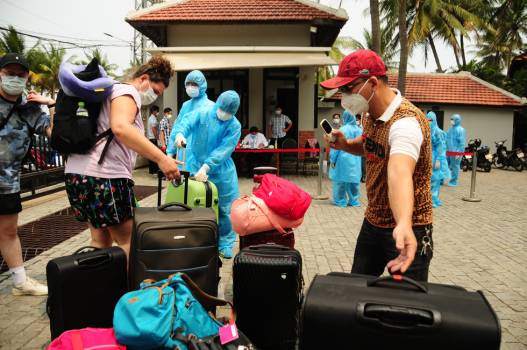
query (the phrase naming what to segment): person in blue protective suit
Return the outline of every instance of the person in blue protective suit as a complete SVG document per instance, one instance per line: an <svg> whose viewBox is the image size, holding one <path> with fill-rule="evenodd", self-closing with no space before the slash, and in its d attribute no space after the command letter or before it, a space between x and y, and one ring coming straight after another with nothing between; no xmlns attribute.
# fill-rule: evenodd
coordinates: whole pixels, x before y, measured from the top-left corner
<svg viewBox="0 0 527 350"><path fill-rule="evenodd" d="M431 111L427 113L427 117L430 123L432 150L432 172L431 181L432 203L433 208L443 205L439 198L439 194L442 181L450 177L450 172L446 158L446 133L440 129L437 123L436 114Z"/></svg>
<svg viewBox="0 0 527 350"><path fill-rule="evenodd" d="M219 252L221 257L232 258L232 248L235 238L230 219L231 204L239 195L237 173L231 156L241 136L241 126L235 115L238 110L240 103L239 95L234 91L230 90L221 94L213 106L199 109L185 116L185 118L175 124L174 130L176 147L181 147L190 137L186 168L190 173L195 175L195 179L203 182L210 180L217 186L219 197Z"/></svg>
<svg viewBox="0 0 527 350"><path fill-rule="evenodd" d="M190 100L185 101L182 106L176 119L175 124L182 122L190 112L203 108L214 106L214 102L209 99L206 93L207 87L208 87L206 79L203 73L198 70L194 70L187 75L185 81L185 89L187 94L190 98ZM174 132L174 128L170 136L169 144L167 150L167 154L174 156L176 154L175 139L176 134ZM191 156L190 149L187 149L187 157L186 162L188 163L190 160L188 157ZM178 159L182 159L180 154L178 154ZM191 139L187 138L189 143L191 143Z"/></svg>
<svg viewBox="0 0 527 350"><path fill-rule="evenodd" d="M362 173L361 168L361 157L342 151L331 149L330 154L330 160L331 164L329 174L329 176L333 183L333 201L334 205L341 207L351 206L356 207L360 207L360 182ZM343 125L340 129L348 139L353 139L363 134L362 130L357 124L355 116L345 110L342 120Z"/></svg>
<svg viewBox="0 0 527 350"><path fill-rule="evenodd" d="M447 135L447 151L454 152L464 152L465 148L465 129L461 125L461 117L458 113L451 116L451 126L448 130ZM449 186L454 187L458 185L458 179L460 170L461 156L449 156L448 159L451 175L450 181L448 184Z"/></svg>

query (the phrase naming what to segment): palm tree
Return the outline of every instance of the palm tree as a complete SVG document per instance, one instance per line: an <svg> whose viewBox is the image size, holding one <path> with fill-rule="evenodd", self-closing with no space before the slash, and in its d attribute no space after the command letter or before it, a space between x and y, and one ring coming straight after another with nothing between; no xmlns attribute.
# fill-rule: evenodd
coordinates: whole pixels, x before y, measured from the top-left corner
<svg viewBox="0 0 527 350"><path fill-rule="evenodd" d="M370 0L370 6L371 28L371 40L372 42L371 49L375 52L380 55L382 48L381 28L380 21L380 17L379 0Z"/></svg>
<svg viewBox="0 0 527 350"><path fill-rule="evenodd" d="M398 44L398 38L394 36L394 28L386 26L381 27L381 48L379 54L383 60L388 70L392 70L397 68L396 55L397 57L398 52L397 48ZM352 39L351 48L356 50L361 49L368 49L373 50L373 37L368 30L364 29L363 32L363 42L359 41L355 39Z"/></svg>
<svg viewBox="0 0 527 350"><path fill-rule="evenodd" d="M485 62L496 64L503 69L508 67L513 57L525 48L524 38L527 37L527 2L524 0L504 0L497 6L493 7L486 19L492 23L494 29L486 30L479 40L478 45L480 49L479 55Z"/></svg>
<svg viewBox="0 0 527 350"><path fill-rule="evenodd" d="M79 62L81 64L87 65L94 57L98 60L99 64L106 72L110 76L115 78L116 76L115 70L118 68L118 65L109 63L107 55L102 52L98 46L89 52L85 52L86 59Z"/></svg>
<svg viewBox="0 0 527 350"><path fill-rule="evenodd" d="M400 55L398 77L398 88L402 95L406 94L405 93L406 79L407 67L409 52L408 36L407 27L407 0L398 0L398 15L399 33L400 51Z"/></svg>
<svg viewBox="0 0 527 350"><path fill-rule="evenodd" d="M36 43L33 47L27 48L24 37L16 31L16 30L13 26L9 26L8 30L1 35L0 42L0 55L4 55L5 53L12 52L18 53L26 57L29 64L30 73L29 78L30 83L34 86L38 85L39 77L39 65L45 60L45 54L39 49L40 41Z"/></svg>
<svg viewBox="0 0 527 350"><path fill-rule="evenodd" d="M66 52L63 48L49 44L49 46L44 48L44 51L46 55L45 61L39 65L40 72L40 84L44 90L48 92L53 99L60 86L58 79L58 74L60 66L64 59Z"/></svg>

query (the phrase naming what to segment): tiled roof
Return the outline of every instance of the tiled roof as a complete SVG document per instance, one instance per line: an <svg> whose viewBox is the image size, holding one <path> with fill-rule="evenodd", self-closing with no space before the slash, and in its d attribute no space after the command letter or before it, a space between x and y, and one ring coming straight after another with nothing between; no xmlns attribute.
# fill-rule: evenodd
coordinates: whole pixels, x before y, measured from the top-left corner
<svg viewBox="0 0 527 350"><path fill-rule="evenodd" d="M254 21L258 22L281 21L311 21L317 19L325 19L345 21L347 16L336 10L324 7L315 3L311 4L305 0L188 0L186 1L176 1L172 5L165 3L157 7L136 12L127 18L128 22L139 21L155 22L159 21L182 22L215 22L219 21L236 22L249 22Z"/></svg>
<svg viewBox="0 0 527 350"><path fill-rule="evenodd" d="M407 73L405 97L413 103L426 103L487 106L502 107L506 106L510 107L523 106L518 98L513 98L510 93L504 91L467 73L452 74L426 73ZM390 86L397 87L398 78L397 74L388 74L389 82ZM340 99L340 94L334 94L333 99Z"/></svg>

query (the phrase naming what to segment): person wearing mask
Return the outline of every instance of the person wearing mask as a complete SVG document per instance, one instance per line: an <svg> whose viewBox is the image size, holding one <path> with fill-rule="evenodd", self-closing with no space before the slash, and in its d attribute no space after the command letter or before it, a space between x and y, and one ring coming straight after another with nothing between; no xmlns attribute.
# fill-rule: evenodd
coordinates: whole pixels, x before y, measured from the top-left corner
<svg viewBox="0 0 527 350"><path fill-rule="evenodd" d="M186 169L199 181L211 181L217 186L219 198L219 255L227 259L232 258L232 249L235 238L230 219L230 213L232 202L239 197L238 180L235 166L231 157L241 136L241 126L235 115L238 110L240 103L239 95L234 91L230 90L222 93L213 106L199 109L185 116L183 120L177 122L173 131L175 135L175 146L180 147L188 142L189 136L192 141L188 143L187 160ZM174 145L170 145L168 149L174 149Z"/></svg>
<svg viewBox="0 0 527 350"><path fill-rule="evenodd" d="M150 107L150 115L147 121L147 136L151 143L158 146L158 140L159 132L158 134L159 129L158 128L159 124L157 118L159 112L159 108L156 104ZM149 160L149 174L157 174L158 168L155 162Z"/></svg>
<svg viewBox="0 0 527 350"><path fill-rule="evenodd" d="M358 237L353 261L352 272L380 276L386 268L392 273L402 273L411 278L421 281L427 281L433 246L432 235L432 206L430 186L432 152L429 122L423 113L400 94L398 90L389 87L384 61L372 50L358 50L348 55L340 62L337 76L321 83L322 87L328 89L338 88L342 94L341 105L353 115L362 114L363 135L354 139L349 139L339 130L332 130L332 138L327 140L332 148L359 155L366 155L366 184L368 205L365 214L365 218Z"/></svg>
<svg viewBox="0 0 527 350"><path fill-rule="evenodd" d="M259 130L256 126L250 127L249 133L243 139L241 144L242 148L260 149L264 148L268 146L268 141L263 134L259 132ZM248 170L248 177L252 177L254 168L268 162L266 158L268 154L264 153L246 153L246 158Z"/></svg>
<svg viewBox="0 0 527 350"><path fill-rule="evenodd" d="M447 151L452 152L465 152L465 129L461 125L461 117L458 113L451 116L451 126L447 132ZM448 159L451 175L450 181L447 186L454 187L458 185L458 181L460 169L461 160L462 156L449 156Z"/></svg>
<svg viewBox="0 0 527 350"><path fill-rule="evenodd" d="M359 180L363 183L365 183L366 171L366 158L363 156L361 156L361 180ZM357 121L357 125L360 129L362 133L363 130L362 123L362 117L361 115L357 115L356 117Z"/></svg>
<svg viewBox="0 0 527 350"><path fill-rule="evenodd" d="M344 124L341 121L341 115L339 113L335 113L332 117L332 126L334 129L338 129Z"/></svg>
<svg viewBox="0 0 527 350"><path fill-rule="evenodd" d="M283 140L284 140L288 132L291 128L293 124L290 118L286 115L282 114L282 107L277 106L274 113L269 122L268 129L268 135L271 135L272 141L271 139L271 144L275 145L279 148L281 148Z"/></svg>
<svg viewBox="0 0 527 350"><path fill-rule="evenodd" d="M159 123L159 145L161 149L165 154L166 152L167 146L168 144L168 140L170 136L170 124L169 117L171 116L172 110L171 108L165 108L163 112L163 116L160 122Z"/></svg>
<svg viewBox="0 0 527 350"><path fill-rule="evenodd" d="M331 149L330 154L330 163L329 176L332 181L333 191L333 201L334 205L341 207L351 206L356 207L360 207L360 190L361 168L361 157L343 151ZM347 111L343 112L343 125L340 129L347 139L353 139L362 135L362 130L356 125L356 118Z"/></svg>
<svg viewBox="0 0 527 350"><path fill-rule="evenodd" d="M439 194L442 180L450 178L449 172L450 173L446 159L446 133L438 127L436 115L433 111L427 112L427 117L430 123L432 148L432 163L433 167L431 180L432 202L433 208L443 205L439 198Z"/></svg>
<svg viewBox="0 0 527 350"><path fill-rule="evenodd" d="M18 213L22 211L20 192L20 174L23 160L29 149L32 131L38 135L44 135L49 138L51 134L52 122L51 116L44 112L40 105L54 106L55 100L31 92L25 97L24 92L29 76L29 65L25 57L17 53L7 53L0 60L0 252L9 269L13 283L12 294L17 295L47 295L47 287L26 275L23 260L21 243L17 233L18 221Z"/></svg>
<svg viewBox="0 0 527 350"><path fill-rule="evenodd" d="M169 81L173 74L170 62L159 56L155 56L138 68L129 80L123 84L114 84L111 96L103 103L97 122L97 129L99 133L111 128L115 138L110 142L103 162L100 166L98 162L106 143L100 142L86 154L70 154L66 162L65 169L66 190L77 220L87 221L91 234L91 245L100 248L111 247L114 241L128 254L133 223L133 209L136 205L133 188L132 171L135 164L137 153L156 163L168 180L179 179L178 162L165 154L144 135L144 126L140 113L141 107L153 103L169 85Z"/></svg>
<svg viewBox="0 0 527 350"><path fill-rule="evenodd" d="M185 77L185 90L190 99L190 100L184 102L180 110L177 118L175 124L183 122L185 119L187 114L201 108L209 108L214 106L214 102L209 99L206 92L208 87L206 79L203 73L198 70L193 70ZM175 156L177 155L178 159L182 159L182 153L178 155L175 146L175 135L173 127L170 137L168 153ZM187 157L186 162L189 163L192 156L189 148L187 148ZM191 138L187 138L189 143L188 147L191 147Z"/></svg>

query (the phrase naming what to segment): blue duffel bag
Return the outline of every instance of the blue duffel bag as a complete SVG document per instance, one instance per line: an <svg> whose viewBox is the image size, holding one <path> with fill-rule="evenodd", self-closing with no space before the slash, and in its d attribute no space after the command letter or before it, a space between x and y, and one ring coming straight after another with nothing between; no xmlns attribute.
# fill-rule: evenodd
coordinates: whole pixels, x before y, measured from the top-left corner
<svg viewBox="0 0 527 350"><path fill-rule="evenodd" d="M162 281L145 280L141 285L141 289L124 294L115 307L113 323L117 341L131 349L154 349L162 347L174 349L178 347L182 350L186 350L189 339L202 338L217 335L222 324L209 315L203 306L223 306L228 304L232 307L231 303L211 296L205 293L184 273L177 273Z"/></svg>

